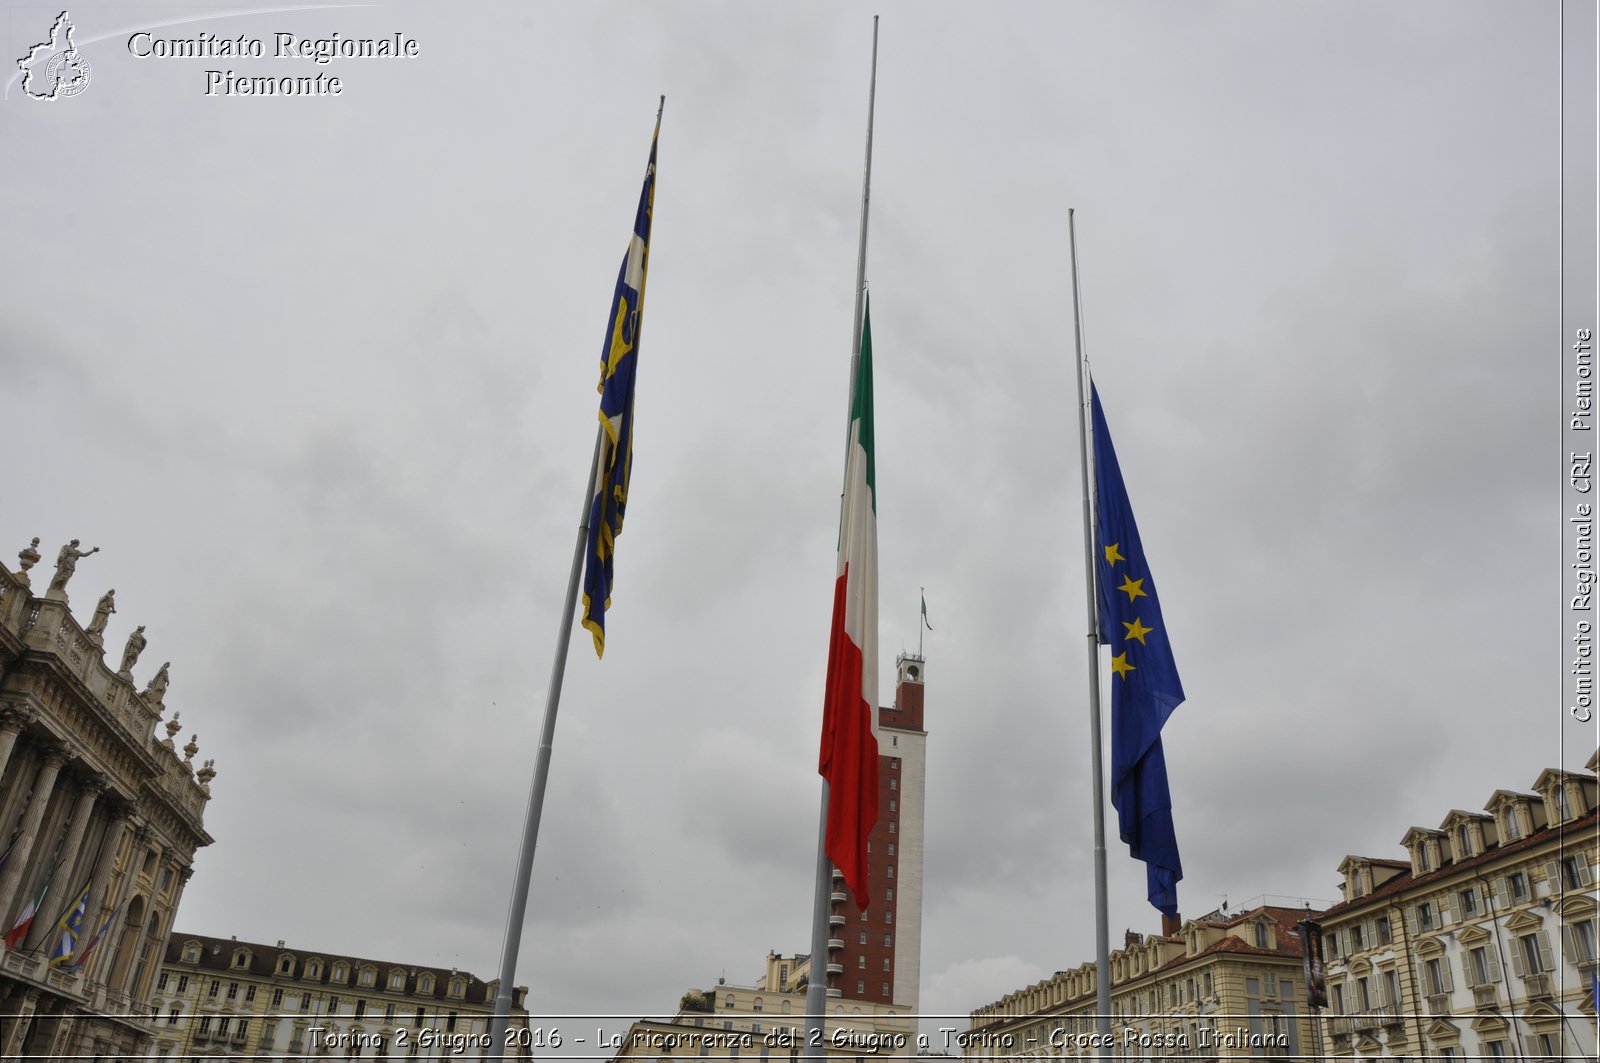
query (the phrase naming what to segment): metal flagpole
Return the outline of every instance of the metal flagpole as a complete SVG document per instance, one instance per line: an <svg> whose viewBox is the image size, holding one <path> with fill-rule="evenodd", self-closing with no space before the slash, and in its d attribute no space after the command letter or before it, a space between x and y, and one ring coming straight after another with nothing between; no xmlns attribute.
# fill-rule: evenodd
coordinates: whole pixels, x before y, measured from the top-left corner
<svg viewBox="0 0 1600 1063"><path fill-rule="evenodd" d="M1084 377L1086 370L1083 353L1077 257L1073 208L1068 211L1077 385L1086 598L1090 726L1090 749L1092 760L1095 903L1096 976L1096 1029L1099 1036L1098 1058L1110 1059L1111 1007L1105 825L1105 789L1102 744L1098 646L1100 641L1096 595L1094 539L1088 454L1091 445L1085 421Z"/></svg>
<svg viewBox="0 0 1600 1063"><path fill-rule="evenodd" d="M489 1032L490 1043L485 1057L494 1063L503 1060L506 1036L514 1001L514 982L552 749L556 719L568 656L579 582L581 578L593 504L601 472L600 465L606 434L604 424L597 428L591 466L579 524L549 683L540 739L504 939L499 980ZM652 145L657 141L664 107L664 94L660 100ZM639 292L641 312L643 290Z"/></svg>
<svg viewBox="0 0 1600 1063"><path fill-rule="evenodd" d="M805 1058L811 1063L822 1063L826 1056L823 1031L827 994L827 969L832 865L826 854L826 836L829 802L829 785L823 779L822 787L809 978L806 999ZM852 402L859 361L866 284L865 279L875 94L878 29L878 16L874 16L868 116L852 336L846 435L847 449L850 443L851 415L848 406ZM869 708L876 713L877 705Z"/></svg>
<svg viewBox="0 0 1600 1063"><path fill-rule="evenodd" d="M554 731L575 613L575 604L582 568L605 431L601 425L597 433L572 562L548 689L544 717L504 940L498 988L490 1025L487 1058L497 1063L503 1059L506 1034L513 1005L515 972L528 899L529 886L553 744Z"/></svg>

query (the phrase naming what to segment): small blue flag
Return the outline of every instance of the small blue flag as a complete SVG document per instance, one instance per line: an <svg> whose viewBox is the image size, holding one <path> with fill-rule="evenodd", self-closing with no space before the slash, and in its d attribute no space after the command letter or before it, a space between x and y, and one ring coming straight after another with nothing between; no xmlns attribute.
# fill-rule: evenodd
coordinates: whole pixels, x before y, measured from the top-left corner
<svg viewBox="0 0 1600 1063"><path fill-rule="evenodd" d="M86 912L91 883L87 881L72 906L63 913L57 924L59 935L48 962L51 967L70 961L75 953L77 944L82 932L82 925Z"/></svg>
<svg viewBox="0 0 1600 1063"><path fill-rule="evenodd" d="M1120 836L1135 857L1147 863L1148 900L1169 917L1178 915L1176 884L1183 877L1171 811L1171 801L1160 733L1169 715L1185 699L1154 586L1098 395L1091 383L1097 508L1095 553L1100 641L1110 645L1112 653L1111 797L1118 814Z"/></svg>
<svg viewBox="0 0 1600 1063"><path fill-rule="evenodd" d="M587 535L582 625L591 631L597 656L603 656L605 611L610 606L615 540L622 530L633 451L633 406L642 305L647 271L656 166L656 140L654 136L630 245L620 268L602 351L599 419L604 430Z"/></svg>

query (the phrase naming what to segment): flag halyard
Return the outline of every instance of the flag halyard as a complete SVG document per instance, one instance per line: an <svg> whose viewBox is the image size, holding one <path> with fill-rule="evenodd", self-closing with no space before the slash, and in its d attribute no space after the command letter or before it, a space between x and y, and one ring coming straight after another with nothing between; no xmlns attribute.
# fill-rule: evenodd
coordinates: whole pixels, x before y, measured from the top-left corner
<svg viewBox="0 0 1600 1063"><path fill-rule="evenodd" d="M615 542L621 531L626 507L633 454L633 417L638 347L642 323L642 305L647 274L659 129L658 121L630 242L620 268L601 357L599 420L604 433L596 468L586 545L582 624L591 632L597 656L603 656L605 641L605 614L611 603Z"/></svg>
<svg viewBox="0 0 1600 1063"><path fill-rule="evenodd" d="M828 783L828 807L825 834L825 855L841 873L861 909L869 904L867 841L878 816L878 578L870 314L864 310L859 358L852 386L851 424L843 499L818 771Z"/></svg>
<svg viewBox="0 0 1600 1063"><path fill-rule="evenodd" d="M1111 798L1118 815L1120 837L1147 866L1148 897L1153 906L1170 917L1178 914L1176 886L1182 875L1161 736L1163 724L1184 698L1157 596L1098 395L1091 382L1096 508L1094 556L1096 571L1100 641L1112 648Z"/></svg>

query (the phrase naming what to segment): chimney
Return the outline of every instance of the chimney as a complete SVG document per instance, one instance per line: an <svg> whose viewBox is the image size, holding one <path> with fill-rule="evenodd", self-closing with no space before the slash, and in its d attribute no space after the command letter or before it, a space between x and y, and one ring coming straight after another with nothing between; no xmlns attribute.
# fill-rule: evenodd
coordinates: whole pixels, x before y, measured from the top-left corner
<svg viewBox="0 0 1600 1063"><path fill-rule="evenodd" d="M1173 936L1179 933L1182 925L1182 920L1181 913L1170 915L1163 914L1162 919L1162 935L1165 937Z"/></svg>
<svg viewBox="0 0 1600 1063"><path fill-rule="evenodd" d="M1142 935L1128 928L1125 932L1124 948L1129 948L1136 947L1142 943Z"/></svg>

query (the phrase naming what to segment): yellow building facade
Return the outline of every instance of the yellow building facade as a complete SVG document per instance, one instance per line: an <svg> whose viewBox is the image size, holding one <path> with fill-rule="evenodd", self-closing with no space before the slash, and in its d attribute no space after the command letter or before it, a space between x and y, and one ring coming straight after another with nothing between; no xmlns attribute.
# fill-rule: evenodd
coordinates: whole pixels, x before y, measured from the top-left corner
<svg viewBox="0 0 1600 1063"><path fill-rule="evenodd" d="M1348 856L1341 865L1343 900L1322 917L1330 1005L1322 1019L1330 1058L1424 1058L1450 1061L1515 1059L1548 1063L1596 1056L1593 984L1600 953L1596 939L1595 867L1600 863L1600 816L1597 812L1596 758L1584 773L1550 768L1533 781L1532 791L1495 790L1481 812L1451 810L1436 828L1413 827L1402 839L1405 860Z"/></svg>
<svg viewBox="0 0 1600 1063"><path fill-rule="evenodd" d="M1315 1057L1315 1023L1305 998L1303 966L1297 924L1312 913L1299 909L1263 905L1228 917L1218 913L1183 923L1176 934L1162 936L1127 935L1123 948L1110 953L1112 1017L1109 1045L1103 1045L1096 1023L1096 970L1093 961L1056 975L971 1012L969 1026L956 1045L968 1060L1095 1058L1107 1046L1115 1058L1214 1060Z"/></svg>
<svg viewBox="0 0 1600 1063"><path fill-rule="evenodd" d="M156 1013L153 1059L269 1058L291 1062L325 1057L406 1060L440 1060L484 1057L489 1047L489 1028L498 982L484 982L468 972L333 954L316 950L175 933L167 940L165 956L150 1002ZM504 1058L529 1059L536 1047L528 1027L524 987L517 987Z"/></svg>

